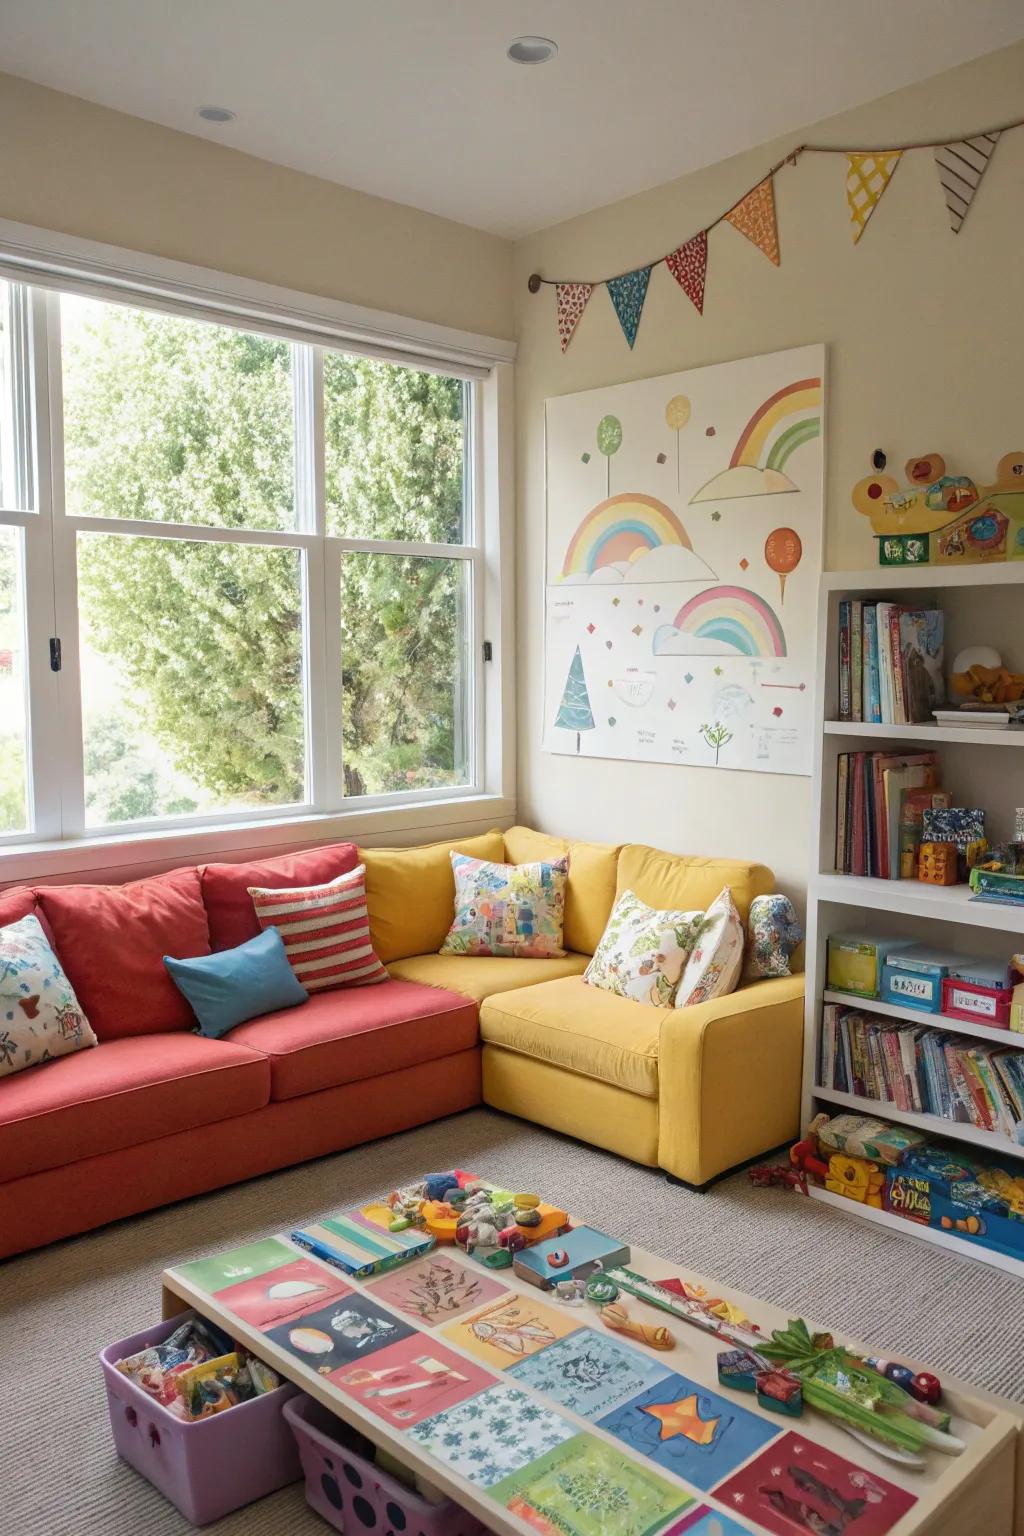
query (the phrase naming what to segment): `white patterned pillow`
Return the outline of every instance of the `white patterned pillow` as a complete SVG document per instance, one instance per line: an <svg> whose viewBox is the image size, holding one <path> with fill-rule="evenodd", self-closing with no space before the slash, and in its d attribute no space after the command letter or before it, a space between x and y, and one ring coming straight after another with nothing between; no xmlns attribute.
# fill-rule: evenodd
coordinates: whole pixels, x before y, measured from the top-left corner
<svg viewBox="0 0 1024 1536"><path fill-rule="evenodd" d="M584 975L584 980L591 985L652 1006L670 1007L703 916L701 912L672 910L660 911L650 907L629 890L617 900L597 949Z"/></svg>
<svg viewBox="0 0 1024 1536"><path fill-rule="evenodd" d="M685 1007L731 993L737 986L742 965L745 935L742 922L732 897L730 889L726 886L701 918L693 947L675 997L675 1007Z"/></svg>
<svg viewBox="0 0 1024 1536"><path fill-rule="evenodd" d="M97 1039L36 916L30 915L0 929L0 1076L13 1074L23 1069L96 1044Z"/></svg>

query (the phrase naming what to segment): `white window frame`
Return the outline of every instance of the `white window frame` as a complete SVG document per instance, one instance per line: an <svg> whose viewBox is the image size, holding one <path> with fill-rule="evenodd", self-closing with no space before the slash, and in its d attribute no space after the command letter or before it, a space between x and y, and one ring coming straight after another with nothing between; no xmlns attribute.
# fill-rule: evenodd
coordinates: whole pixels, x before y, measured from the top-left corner
<svg viewBox="0 0 1024 1536"><path fill-rule="evenodd" d="M292 846L344 836L375 838L490 825L514 814L514 688L512 644L512 343L406 319L0 220L0 277L36 289L32 312L37 432L36 512L0 512L2 522L22 528L37 590L43 565L53 560L53 605L36 603L29 616L28 661L32 705L29 760L35 811L34 830L0 843L0 882L55 873L197 859L242 848ZM76 536L92 530L106 534L291 547L301 551L306 586L307 798L301 805L85 827L77 623ZM164 310L295 341L293 388L312 421L312 453L295 453L296 529L285 533L67 515L64 502L59 316L61 291ZM437 557L466 561L471 611L466 689L470 719L466 786L343 798L341 732L327 730L327 706L312 708L313 698L342 701L340 648L327 642L330 629L340 636L340 563L347 551ZM468 379L474 399L466 455L466 507L475 524L462 544L428 544L328 536L323 478L323 349L330 347ZM49 670L48 636L62 638L63 664L59 675ZM485 665L481 649L487 639L494 659Z"/></svg>

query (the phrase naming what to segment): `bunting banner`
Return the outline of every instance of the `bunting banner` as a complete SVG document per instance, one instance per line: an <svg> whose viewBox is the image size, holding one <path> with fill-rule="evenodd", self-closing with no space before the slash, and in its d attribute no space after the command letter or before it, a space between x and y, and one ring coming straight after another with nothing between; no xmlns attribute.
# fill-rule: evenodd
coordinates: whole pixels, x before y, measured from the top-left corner
<svg viewBox="0 0 1024 1536"><path fill-rule="evenodd" d="M562 354L566 352L596 286L605 285L629 348L634 347L654 265L664 264L699 314L704 316L710 233L724 222L732 225L778 268L781 262L773 178L809 153L847 159L845 188L853 243L858 244L904 153L929 150L933 154L952 233L959 234L1000 138L1013 129L1024 129L1024 116L961 139L917 142L868 151L809 143L798 144L767 170L747 193L697 232L657 259L615 277L591 282L561 279L532 272L528 279L529 292L537 294L545 284L555 287L558 332Z"/></svg>
<svg viewBox="0 0 1024 1536"><path fill-rule="evenodd" d="M858 243L902 156L902 150L884 154L864 153L849 153L846 187L854 243Z"/></svg>
<svg viewBox="0 0 1024 1536"><path fill-rule="evenodd" d="M652 265L648 265L606 281L606 285L625 337L631 349L634 345L647 292Z"/></svg>
<svg viewBox="0 0 1024 1536"><path fill-rule="evenodd" d="M582 282L574 281L556 284L557 319L561 351L565 352L593 291L593 285Z"/></svg>
<svg viewBox="0 0 1024 1536"><path fill-rule="evenodd" d="M691 301L699 314L703 315L704 294L708 246L707 231L702 232L685 242L664 259L673 276Z"/></svg>
<svg viewBox="0 0 1024 1536"><path fill-rule="evenodd" d="M935 160L946 203L951 228L954 234L959 233L983 177L1000 136L998 130L969 139L952 142L935 150Z"/></svg>
<svg viewBox="0 0 1024 1536"><path fill-rule="evenodd" d="M773 175L768 175L733 208L725 214L724 218L764 253L776 266L780 266L780 255L775 208Z"/></svg>

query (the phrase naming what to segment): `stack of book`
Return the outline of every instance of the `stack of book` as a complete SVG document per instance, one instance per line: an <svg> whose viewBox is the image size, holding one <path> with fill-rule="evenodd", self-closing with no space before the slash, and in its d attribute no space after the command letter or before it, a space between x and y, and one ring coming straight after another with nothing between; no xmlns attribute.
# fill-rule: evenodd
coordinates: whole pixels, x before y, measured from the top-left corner
<svg viewBox="0 0 1024 1536"><path fill-rule="evenodd" d="M952 796L939 785L938 757L934 751L903 753L878 751L842 753L837 758L837 783L835 869L840 873L891 878L916 878L924 811L950 807Z"/></svg>
<svg viewBox="0 0 1024 1536"><path fill-rule="evenodd" d="M895 724L927 722L945 697L943 673L944 620L942 611L882 602L866 602L859 600L841 600L839 607L839 718L843 721Z"/></svg>
<svg viewBox="0 0 1024 1536"><path fill-rule="evenodd" d="M966 1038L926 1025L903 1024L832 1003L824 1007L820 1044L819 1086L891 1104L905 1111L930 1114L1013 1138L1024 1116L1024 1051Z"/></svg>

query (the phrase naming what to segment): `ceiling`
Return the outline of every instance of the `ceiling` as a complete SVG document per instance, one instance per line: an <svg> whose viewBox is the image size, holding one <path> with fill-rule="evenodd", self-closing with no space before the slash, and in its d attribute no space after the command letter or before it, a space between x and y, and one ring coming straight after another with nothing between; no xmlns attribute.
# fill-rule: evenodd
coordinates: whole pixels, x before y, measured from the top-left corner
<svg viewBox="0 0 1024 1536"><path fill-rule="evenodd" d="M513 238L665 181L1023 38L1024 6L1017 0L624 0L226 0L0 0L0 69L251 154ZM504 57L511 38L531 32L558 42L558 57L542 66L516 66ZM234 109L238 120L215 128L196 118L196 108L209 102Z"/></svg>

